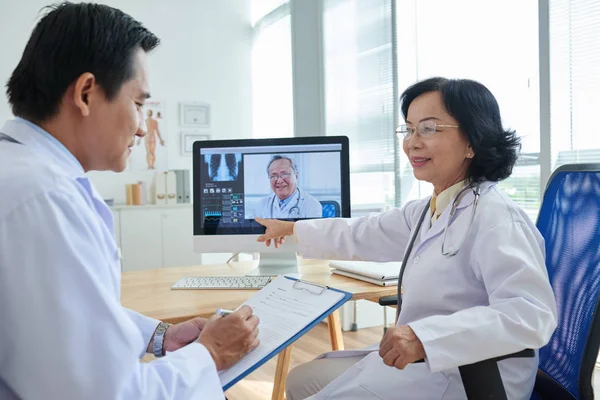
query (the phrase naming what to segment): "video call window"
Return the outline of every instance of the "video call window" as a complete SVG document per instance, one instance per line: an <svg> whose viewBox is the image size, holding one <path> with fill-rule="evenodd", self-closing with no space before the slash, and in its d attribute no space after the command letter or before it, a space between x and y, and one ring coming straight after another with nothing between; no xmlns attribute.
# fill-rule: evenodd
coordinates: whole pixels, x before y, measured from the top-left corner
<svg viewBox="0 0 600 400"><path fill-rule="evenodd" d="M261 146L222 148L200 148L200 176L202 224L226 226L251 226L255 217L294 220L309 218L341 217L342 193L341 144L324 144L320 145Z"/></svg>
<svg viewBox="0 0 600 400"><path fill-rule="evenodd" d="M245 219L252 219L256 217L265 218L290 219L305 218L323 218L323 202L330 203L336 202L338 210L341 204L341 181L340 152L316 152L249 154L244 155L244 163L247 169L244 179L244 185L246 198L245 211Z"/></svg>

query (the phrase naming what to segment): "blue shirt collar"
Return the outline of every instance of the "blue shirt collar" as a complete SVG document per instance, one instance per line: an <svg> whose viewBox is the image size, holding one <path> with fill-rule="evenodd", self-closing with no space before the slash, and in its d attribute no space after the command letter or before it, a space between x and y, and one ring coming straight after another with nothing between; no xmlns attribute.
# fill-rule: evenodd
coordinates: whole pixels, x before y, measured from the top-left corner
<svg viewBox="0 0 600 400"><path fill-rule="evenodd" d="M0 131L1 133L26 146L32 148L36 152L53 161L71 176L76 177L80 177L85 176L85 172L81 164L69 150L57 139L49 133L37 125L20 117L18 117L13 120L7 121Z"/></svg>
<svg viewBox="0 0 600 400"><path fill-rule="evenodd" d="M280 208L282 211L295 197L299 195L299 191L297 188L296 191L290 196L283 200L279 200Z"/></svg>

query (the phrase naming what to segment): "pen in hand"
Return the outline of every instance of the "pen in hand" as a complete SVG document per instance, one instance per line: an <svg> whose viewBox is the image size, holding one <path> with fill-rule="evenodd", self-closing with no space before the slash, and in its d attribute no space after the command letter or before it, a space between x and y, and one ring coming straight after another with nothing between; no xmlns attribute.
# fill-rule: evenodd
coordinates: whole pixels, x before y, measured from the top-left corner
<svg viewBox="0 0 600 400"><path fill-rule="evenodd" d="M229 310L218 310L209 320L201 331L197 341L207 349L215 363L218 371L222 371L231 367L247 354L256 348L260 342L258 338L258 327L259 321L257 317L253 315L253 311L251 307L245 305L242 306L230 316L223 317L223 311Z"/></svg>
<svg viewBox="0 0 600 400"><path fill-rule="evenodd" d="M233 313L234 311L226 309L219 308L216 310L216 314L223 317L229 315Z"/></svg>

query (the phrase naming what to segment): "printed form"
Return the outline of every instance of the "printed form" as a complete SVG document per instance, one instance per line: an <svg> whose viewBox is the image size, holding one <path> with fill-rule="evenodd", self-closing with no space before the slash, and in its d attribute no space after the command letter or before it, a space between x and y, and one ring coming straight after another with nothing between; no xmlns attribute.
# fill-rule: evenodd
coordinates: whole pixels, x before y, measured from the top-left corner
<svg viewBox="0 0 600 400"><path fill-rule="evenodd" d="M232 367L219 373L222 386L224 387L272 353L276 349L282 345L339 302L344 297L343 293L301 281L288 279L283 276L279 276L243 304L251 307L260 320L258 337L260 341L260 345Z"/></svg>

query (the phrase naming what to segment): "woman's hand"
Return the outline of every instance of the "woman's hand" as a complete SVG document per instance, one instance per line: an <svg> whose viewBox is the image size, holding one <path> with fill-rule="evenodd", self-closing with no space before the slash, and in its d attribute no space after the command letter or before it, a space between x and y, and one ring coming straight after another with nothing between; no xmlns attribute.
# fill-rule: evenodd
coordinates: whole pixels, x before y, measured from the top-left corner
<svg viewBox="0 0 600 400"><path fill-rule="evenodd" d="M411 328L408 325L389 327L381 342L379 353L386 365L395 367L402 370L409 364L421 359L425 358L426 355L422 343Z"/></svg>
<svg viewBox="0 0 600 400"><path fill-rule="evenodd" d="M278 220L274 219L269 219L255 218L256 221L267 228L265 234L258 237L257 242L265 242L268 248L273 240L276 249L283 244L286 236L291 236L294 232L294 226L295 222L283 221Z"/></svg>

